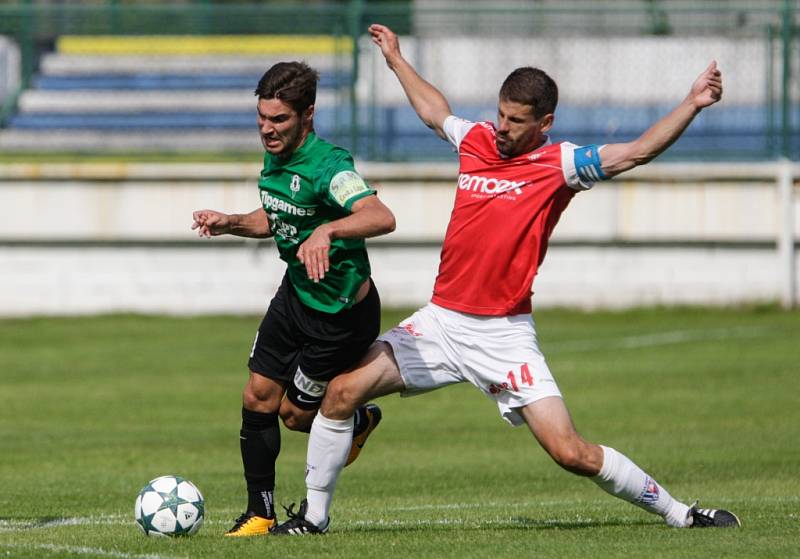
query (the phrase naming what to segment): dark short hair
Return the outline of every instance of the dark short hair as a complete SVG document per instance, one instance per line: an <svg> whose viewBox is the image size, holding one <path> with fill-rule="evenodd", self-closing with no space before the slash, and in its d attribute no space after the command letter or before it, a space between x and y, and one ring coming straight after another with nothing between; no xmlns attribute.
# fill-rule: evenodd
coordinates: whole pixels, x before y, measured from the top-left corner
<svg viewBox="0 0 800 559"><path fill-rule="evenodd" d="M540 69L531 67L522 67L515 70L506 78L501 87L499 95L500 99L514 102L531 106L534 115L537 119L554 112L558 102L558 89L555 81Z"/></svg>
<svg viewBox="0 0 800 559"><path fill-rule="evenodd" d="M266 71L259 81L254 94L260 98L281 100L299 114L315 103L318 77L319 73L303 62L281 62L274 65Z"/></svg>

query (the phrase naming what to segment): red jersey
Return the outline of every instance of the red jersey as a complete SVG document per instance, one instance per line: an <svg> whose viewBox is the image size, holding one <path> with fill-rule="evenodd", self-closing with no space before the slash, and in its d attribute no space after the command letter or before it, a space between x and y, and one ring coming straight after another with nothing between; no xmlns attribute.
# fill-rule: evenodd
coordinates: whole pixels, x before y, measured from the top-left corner
<svg viewBox="0 0 800 559"><path fill-rule="evenodd" d="M446 308L470 314L500 316L530 313L533 280L546 254L549 238L561 214L577 191L589 189L594 184L581 179L575 170L574 153L579 147L569 143L546 144L535 150L510 159L500 156L495 143L495 126L489 122L472 123L450 116L445 120L444 131L459 153L460 166L456 197L441 253L441 259L432 299L433 303Z"/></svg>

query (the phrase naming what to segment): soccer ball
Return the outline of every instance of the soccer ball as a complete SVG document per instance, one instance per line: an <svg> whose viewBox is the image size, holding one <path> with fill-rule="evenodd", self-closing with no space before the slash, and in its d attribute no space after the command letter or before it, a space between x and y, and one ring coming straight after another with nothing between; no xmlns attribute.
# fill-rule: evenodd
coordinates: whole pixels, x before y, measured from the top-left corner
<svg viewBox="0 0 800 559"><path fill-rule="evenodd" d="M179 476L167 475L151 480L138 494L135 504L135 519L137 524L144 533L149 536L171 536L192 535L198 531L203 524L204 516L204 500L202 495L195 485L189 481Z"/></svg>

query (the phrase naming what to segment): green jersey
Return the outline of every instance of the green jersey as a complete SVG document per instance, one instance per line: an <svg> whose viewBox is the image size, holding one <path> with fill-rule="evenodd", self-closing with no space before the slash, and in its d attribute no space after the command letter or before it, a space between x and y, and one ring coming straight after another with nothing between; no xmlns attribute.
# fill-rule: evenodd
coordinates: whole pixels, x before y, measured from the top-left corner
<svg viewBox="0 0 800 559"><path fill-rule="evenodd" d="M332 239L329 253L330 269L317 284L309 279L305 266L297 257L298 248L318 226L350 215L353 202L375 193L355 171L352 156L344 149L324 141L311 132L303 144L287 160L265 153L263 169L258 182L261 199L282 260L288 264L287 274L301 302L314 309L329 313L334 313L352 306L358 289L371 274L364 238Z"/></svg>

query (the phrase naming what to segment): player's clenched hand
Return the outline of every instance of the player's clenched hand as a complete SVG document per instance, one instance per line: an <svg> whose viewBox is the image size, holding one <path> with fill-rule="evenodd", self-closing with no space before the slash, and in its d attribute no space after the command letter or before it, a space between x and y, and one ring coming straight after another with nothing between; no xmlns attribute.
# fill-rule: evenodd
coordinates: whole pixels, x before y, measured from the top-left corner
<svg viewBox="0 0 800 559"><path fill-rule="evenodd" d="M193 230L197 230L198 236L203 237L209 237L224 234L230 232L230 216L223 213L211 210L200 210L193 212L193 223L191 227Z"/></svg>
<svg viewBox="0 0 800 559"><path fill-rule="evenodd" d="M389 28L380 24L373 24L367 29L372 38L373 43L380 47L381 51L390 67L392 66L392 60L396 57L400 57L399 41L395 33Z"/></svg>
<svg viewBox="0 0 800 559"><path fill-rule="evenodd" d="M301 263L305 264L309 279L317 283L324 278L325 273L329 271L329 266L330 234L326 225L321 225L315 229L312 233L300 246L297 252L297 256Z"/></svg>
<svg viewBox="0 0 800 559"><path fill-rule="evenodd" d="M694 104L699 110L715 103L721 99L723 90L721 73L717 66L716 61L712 61L708 67L703 72L695 81L689 94Z"/></svg>

